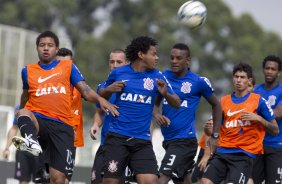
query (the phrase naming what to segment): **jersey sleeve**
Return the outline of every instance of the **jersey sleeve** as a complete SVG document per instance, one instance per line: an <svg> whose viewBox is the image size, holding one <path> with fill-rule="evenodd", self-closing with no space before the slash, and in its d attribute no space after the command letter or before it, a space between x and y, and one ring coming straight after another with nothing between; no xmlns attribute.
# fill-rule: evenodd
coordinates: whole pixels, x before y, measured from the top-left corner
<svg viewBox="0 0 282 184"><path fill-rule="evenodd" d="M274 113L270 106L267 102L263 97L260 97L259 104L257 110L257 114L262 116L262 117L268 121L270 121L274 119L275 117Z"/></svg>
<svg viewBox="0 0 282 184"><path fill-rule="evenodd" d="M17 119L15 114L13 121L13 125L17 125ZM14 110L15 110L15 113L18 109L19 111L20 105L17 105Z"/></svg>
<svg viewBox="0 0 282 184"><path fill-rule="evenodd" d="M200 88L201 86L201 92L203 96L207 99L213 94L214 90L208 78L204 77L199 78L201 79Z"/></svg>
<svg viewBox="0 0 282 184"><path fill-rule="evenodd" d="M175 94L175 93L171 85L165 76L165 74L164 76L162 72L159 72L159 75L160 79L161 79L165 82L167 86L167 90L169 94Z"/></svg>
<svg viewBox="0 0 282 184"><path fill-rule="evenodd" d="M116 81L116 77L117 75L116 70L112 70L114 71L111 71L107 79L100 88L101 89L102 88L106 88L107 87Z"/></svg>
<svg viewBox="0 0 282 184"><path fill-rule="evenodd" d="M71 74L70 79L72 85L76 85L78 82L83 81L85 80L83 76L75 64L72 64Z"/></svg>
<svg viewBox="0 0 282 184"><path fill-rule="evenodd" d="M115 80L116 72L115 74L114 69L109 75L107 80L104 82L98 85L97 92L98 93L100 89L105 88L112 84ZM96 103L96 107L99 108L100 108L100 104L98 103Z"/></svg>
<svg viewBox="0 0 282 184"><path fill-rule="evenodd" d="M21 77L22 77L23 89L26 90L29 88L28 83L27 68L26 66L22 68Z"/></svg>

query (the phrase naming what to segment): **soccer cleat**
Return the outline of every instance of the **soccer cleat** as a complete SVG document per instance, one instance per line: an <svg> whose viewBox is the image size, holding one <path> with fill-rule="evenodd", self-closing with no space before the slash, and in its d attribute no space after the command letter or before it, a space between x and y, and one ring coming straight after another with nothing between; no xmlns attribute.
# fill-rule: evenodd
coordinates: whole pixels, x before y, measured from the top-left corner
<svg viewBox="0 0 282 184"><path fill-rule="evenodd" d="M17 150L24 151L26 151L30 153L35 156L39 156L42 152L41 146L39 145L38 141L33 140L31 137L31 135L27 136L25 137L27 138L24 138L16 136L13 137L12 141Z"/></svg>

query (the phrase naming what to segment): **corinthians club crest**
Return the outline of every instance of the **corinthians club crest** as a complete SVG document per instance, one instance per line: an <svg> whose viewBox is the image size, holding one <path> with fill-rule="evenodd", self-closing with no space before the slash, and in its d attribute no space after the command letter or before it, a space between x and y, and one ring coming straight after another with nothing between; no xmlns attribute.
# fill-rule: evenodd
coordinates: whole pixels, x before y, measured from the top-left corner
<svg viewBox="0 0 282 184"><path fill-rule="evenodd" d="M144 83L144 88L148 90L153 90L154 86L154 81L150 78L145 78L143 79Z"/></svg>
<svg viewBox="0 0 282 184"><path fill-rule="evenodd" d="M270 96L269 96L267 101L270 106L271 106L275 105L276 101L276 96L272 95Z"/></svg>
<svg viewBox="0 0 282 184"><path fill-rule="evenodd" d="M190 93L192 84L188 82L183 82L181 88L181 92L186 93L184 94L189 93Z"/></svg>
<svg viewBox="0 0 282 184"><path fill-rule="evenodd" d="M118 161L111 160L110 162L109 160L109 164L108 171L112 173L113 173L117 172L118 168L117 167Z"/></svg>

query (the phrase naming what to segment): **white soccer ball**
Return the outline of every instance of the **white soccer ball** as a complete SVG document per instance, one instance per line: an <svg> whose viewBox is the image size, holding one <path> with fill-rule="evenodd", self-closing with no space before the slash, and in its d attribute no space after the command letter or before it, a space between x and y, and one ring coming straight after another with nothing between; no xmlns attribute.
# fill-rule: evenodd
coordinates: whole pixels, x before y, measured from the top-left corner
<svg viewBox="0 0 282 184"><path fill-rule="evenodd" d="M207 15L207 10L205 5L199 1L195 1L191 0L193 1L188 1L183 4L179 9L177 14L180 21L181 22L187 25L188 27L192 28L196 28L201 26L205 22Z"/></svg>

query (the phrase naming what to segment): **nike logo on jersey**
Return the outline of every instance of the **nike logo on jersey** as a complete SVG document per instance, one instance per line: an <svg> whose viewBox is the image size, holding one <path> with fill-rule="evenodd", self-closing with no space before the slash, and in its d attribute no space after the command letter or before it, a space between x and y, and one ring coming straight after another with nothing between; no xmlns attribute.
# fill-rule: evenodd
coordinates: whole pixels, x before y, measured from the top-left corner
<svg viewBox="0 0 282 184"><path fill-rule="evenodd" d="M79 115L79 110L74 110L74 114L77 115Z"/></svg>
<svg viewBox="0 0 282 184"><path fill-rule="evenodd" d="M122 82L126 82L130 80L128 80L122 80Z"/></svg>
<svg viewBox="0 0 282 184"><path fill-rule="evenodd" d="M40 83L44 82L53 77L59 74L60 73L57 73L53 74L47 77L43 78L40 76L38 79L38 83Z"/></svg>
<svg viewBox="0 0 282 184"><path fill-rule="evenodd" d="M229 108L229 111L228 109L227 116L229 116L229 117L239 113L245 110L245 108L243 109L241 109L237 111L231 112Z"/></svg>

